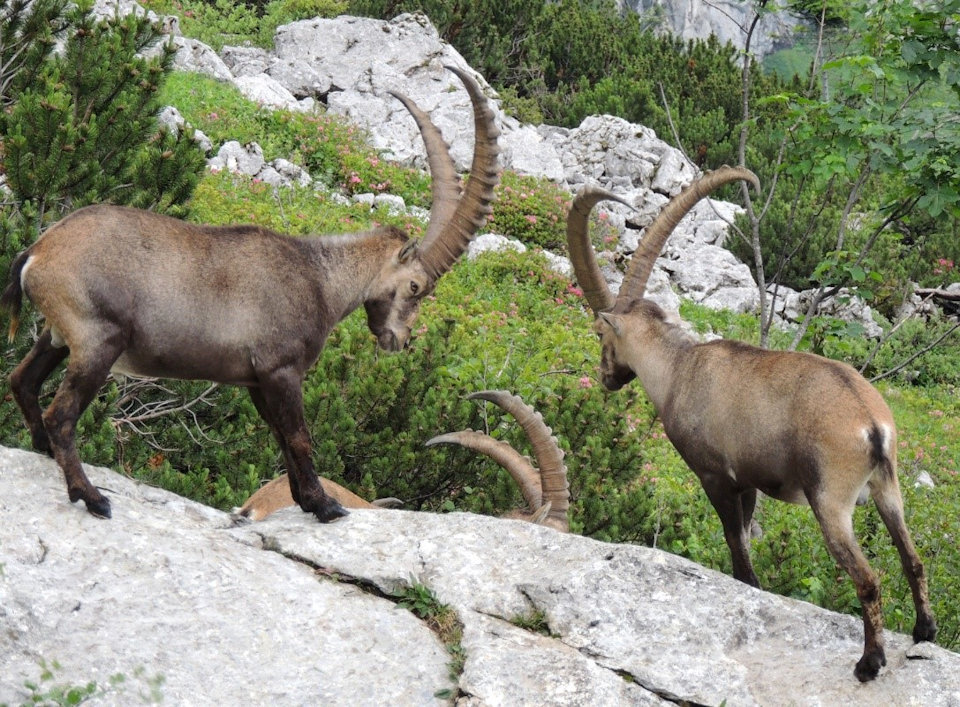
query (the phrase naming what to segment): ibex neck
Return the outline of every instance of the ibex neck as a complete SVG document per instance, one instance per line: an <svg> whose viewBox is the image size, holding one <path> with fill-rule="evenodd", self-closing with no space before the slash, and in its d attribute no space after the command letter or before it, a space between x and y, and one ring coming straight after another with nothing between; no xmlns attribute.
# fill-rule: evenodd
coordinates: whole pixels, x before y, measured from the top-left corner
<svg viewBox="0 0 960 707"><path fill-rule="evenodd" d="M675 325L659 321L655 327L658 331L652 332L646 337L635 341L629 364L658 412L662 412L668 396L673 388L677 370L695 342L692 338Z"/></svg>
<svg viewBox="0 0 960 707"><path fill-rule="evenodd" d="M309 244L314 262L320 274L320 284L328 310L340 321L361 305L371 285L382 270L387 261L403 242L398 230L384 228L359 233L331 236L319 236L306 239Z"/></svg>

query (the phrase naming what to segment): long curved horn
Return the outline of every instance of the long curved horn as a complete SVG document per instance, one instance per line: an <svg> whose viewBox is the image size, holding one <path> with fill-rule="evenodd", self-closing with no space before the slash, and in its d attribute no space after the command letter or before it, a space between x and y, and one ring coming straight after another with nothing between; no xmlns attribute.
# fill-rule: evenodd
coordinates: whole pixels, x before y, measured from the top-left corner
<svg viewBox="0 0 960 707"><path fill-rule="evenodd" d="M438 444L457 444L489 456L506 470L516 482L531 513L536 512L542 505L541 479L529 460L518 452L507 443L493 438L486 434L472 430L463 431L444 434L433 437L425 443L426 447Z"/></svg>
<svg viewBox="0 0 960 707"><path fill-rule="evenodd" d="M497 167L499 130L495 125L493 112L479 85L470 75L449 64L447 68L460 78L469 94L473 106L475 129L475 143L470 175L461 195L458 181L448 149L439 132L424 114L423 119L432 129L424 130L421 118L411 111L420 128L427 150L434 185L431 219L420 247L420 258L429 277L437 279L450 269L491 212L495 186L499 181ZM408 101L402 101L410 109ZM452 203L458 195L459 201Z"/></svg>
<svg viewBox="0 0 960 707"><path fill-rule="evenodd" d="M615 300L607 285L597 262L595 253L588 234L588 219L591 211L598 202L606 200L614 200L633 208L633 205L622 198L597 186L583 186L574 198L567 219L567 231L568 253L578 282L591 309L596 313L609 310L614 304Z"/></svg>
<svg viewBox="0 0 960 707"><path fill-rule="evenodd" d="M703 175L679 193L666 205L646 231L638 248L632 256L630 266L616 299L616 304L627 303L643 296L647 282L655 262L667 240L680 220L692 209L694 205L718 187L737 180L749 181L759 191L760 185L757 176L747 168L723 166Z"/></svg>
<svg viewBox="0 0 960 707"><path fill-rule="evenodd" d="M565 532L568 528L569 486L566 467L563 462L564 454L550 427L546 425L541 414L536 411L519 397L502 390L486 390L467 395L468 399L482 399L495 403L513 416L523 429L530 442L539 467L540 483L543 504L550 503L549 517L555 527L561 527Z"/></svg>
<svg viewBox="0 0 960 707"><path fill-rule="evenodd" d="M401 93L390 91L391 95L401 101L415 121L421 134L426 150L428 165L431 177L431 189L432 193L431 214L423 243L431 242L437 238L438 234L450 220L460 200L462 190L459 176L449 152L449 148L438 129L432 122L427 114L423 111L410 99Z"/></svg>

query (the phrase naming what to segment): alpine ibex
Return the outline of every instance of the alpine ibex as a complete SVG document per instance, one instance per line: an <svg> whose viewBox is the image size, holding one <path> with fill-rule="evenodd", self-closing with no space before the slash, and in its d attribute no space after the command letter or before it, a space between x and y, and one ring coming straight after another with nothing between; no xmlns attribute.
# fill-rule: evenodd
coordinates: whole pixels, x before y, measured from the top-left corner
<svg viewBox="0 0 960 707"><path fill-rule="evenodd" d="M705 175L674 198L647 229L615 300L599 270L587 233L587 215L600 200L620 198L594 187L577 194L568 221L568 244L576 276L596 316L594 329L601 342L600 377L605 387L614 392L637 377L658 412L669 439L697 477L720 518L732 558L734 578L759 587L747 549L757 490L782 501L810 504L832 556L853 579L863 610L865 649L853 672L861 682L873 679L885 662L879 583L853 533L852 514L860 491L868 489L898 551L916 606L915 641L934 640L937 628L930 608L924 568L906 527L896 468L896 430L890 410L878 392L851 366L807 353L770 351L729 339L697 344L654 303L643 298L646 282L663 245L681 218L702 198L721 185L742 179L759 187L757 177L747 169L724 167Z"/></svg>
<svg viewBox="0 0 960 707"><path fill-rule="evenodd" d="M563 532L568 532L569 489L563 451L540 415L518 397L507 391L479 391L470 395L467 399L484 399L495 403L513 416L524 430L530 442L539 467L539 471L524 457L508 444L476 431L466 430L437 436L427 441L427 446L445 443L457 444L488 455L505 468L518 485L527 504L527 509L512 511L504 516L548 526ZM279 509L295 505L283 475L265 485L255 493L235 512L235 516L255 521L261 520ZM327 479L321 479L326 491L348 508L368 508L385 507L387 499L369 502Z"/></svg>
<svg viewBox="0 0 960 707"><path fill-rule="evenodd" d="M22 410L36 449L51 454L64 472L70 501L83 500L92 515L110 517L110 503L84 474L74 443L76 421L112 370L134 376L202 379L248 387L253 403L275 435L286 461L293 500L324 523L347 514L341 505L324 492L314 469L302 401L302 382L334 326L362 304L366 311L368 326L382 349L396 351L406 347L421 301L460 256L489 213L497 178L498 133L492 112L477 82L465 72L448 66L464 83L474 108L475 146L469 181L462 189L446 144L428 116L404 96L394 93L414 117L424 141L433 181L432 214L420 244L395 227L383 227L347 235L295 238L253 226L214 227L190 224L145 211L106 205L85 207L64 218L15 259L1 305L12 311L11 336L15 333L24 292L46 320L36 344L11 375L11 391ZM64 378L48 408L42 412L38 400L41 384L69 354Z"/></svg>

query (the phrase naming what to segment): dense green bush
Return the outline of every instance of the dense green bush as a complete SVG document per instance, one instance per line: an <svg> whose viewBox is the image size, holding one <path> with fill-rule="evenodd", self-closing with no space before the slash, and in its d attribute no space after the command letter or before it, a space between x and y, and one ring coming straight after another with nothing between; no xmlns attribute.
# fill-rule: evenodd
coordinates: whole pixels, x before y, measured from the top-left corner
<svg viewBox="0 0 960 707"><path fill-rule="evenodd" d="M0 6L0 146L0 165L10 197L0 204L0 232L5 258L31 242L38 233L69 210L100 200L178 213L192 192L204 159L188 136L172 136L158 127L159 91L171 67L174 49L164 44L154 59L143 58L140 53L158 42L161 34L147 19L133 15L96 22L87 2L68 8L61 2L50 0L28 4L4 0ZM52 51L58 39L63 44L61 53Z"/></svg>
<svg viewBox="0 0 960 707"><path fill-rule="evenodd" d="M522 176L506 169L501 175L501 182L497 187L493 213L488 224L488 229L507 236L517 237L528 245L555 251L566 248L566 216L570 203L570 195L546 179Z"/></svg>

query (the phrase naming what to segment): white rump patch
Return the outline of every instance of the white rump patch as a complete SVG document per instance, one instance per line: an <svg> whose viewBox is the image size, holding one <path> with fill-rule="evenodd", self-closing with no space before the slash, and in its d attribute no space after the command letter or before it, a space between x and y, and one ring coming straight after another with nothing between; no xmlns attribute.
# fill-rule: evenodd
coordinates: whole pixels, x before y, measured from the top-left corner
<svg viewBox="0 0 960 707"><path fill-rule="evenodd" d="M889 425L880 422L876 427L880 430L881 438L881 447L885 454L889 455L891 451L890 446L892 435L892 431ZM873 427L866 427L861 430L861 435L868 446L871 444L870 435Z"/></svg>
<svg viewBox="0 0 960 707"><path fill-rule="evenodd" d="M20 282L21 290L26 291L25 281L26 275L28 270L32 264L36 256L32 254L27 258L27 260L20 272Z"/></svg>

